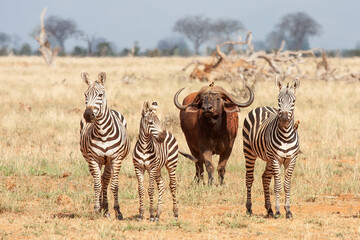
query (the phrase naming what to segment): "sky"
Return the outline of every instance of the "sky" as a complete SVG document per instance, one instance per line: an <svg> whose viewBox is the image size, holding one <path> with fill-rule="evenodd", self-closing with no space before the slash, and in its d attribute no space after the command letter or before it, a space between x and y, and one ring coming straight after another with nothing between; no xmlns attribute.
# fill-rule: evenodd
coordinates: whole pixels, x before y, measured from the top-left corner
<svg viewBox="0 0 360 240"><path fill-rule="evenodd" d="M247 31L252 31L254 41L264 41L269 34L284 15L295 12L304 12L308 14L322 26L322 32L320 36L310 38L310 48L322 47L327 50L352 49L360 42L360 0L263 0L184 0L178 1L168 0L28 0L0 0L0 32L19 37L18 44L28 43L34 48L38 46L36 40L30 37L30 33L40 24L40 13L47 6L46 18L52 15L75 21L79 29L90 35L96 34L96 37L102 37L116 45L118 49L129 48L133 46L134 41L138 41L141 50L155 48L159 40L180 35L172 31L172 27L177 20L186 16L201 15L215 20L220 18L235 19L241 21L247 30L241 34L244 40ZM66 51L71 51L75 44L86 48L86 42L72 39L65 42ZM210 42L204 45L213 46ZM193 46L188 42L189 47Z"/></svg>

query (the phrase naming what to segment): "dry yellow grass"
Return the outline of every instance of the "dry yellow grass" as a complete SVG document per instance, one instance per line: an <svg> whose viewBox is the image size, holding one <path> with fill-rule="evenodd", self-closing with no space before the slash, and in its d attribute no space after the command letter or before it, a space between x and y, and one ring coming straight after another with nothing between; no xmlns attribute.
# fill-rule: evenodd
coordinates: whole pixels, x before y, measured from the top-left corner
<svg viewBox="0 0 360 240"><path fill-rule="evenodd" d="M198 90L204 83L183 80L174 75L191 60L186 58L58 58L56 68L48 68L40 57L6 57L0 59L0 160L0 236L5 239L30 239L34 238L49 239L169 239L183 238L204 239L281 239L314 239L335 238L360 239L359 221L360 210L360 83L355 81L341 82L330 82L302 80L297 95L295 118L300 121L299 130L302 151L293 176L291 197L294 220L263 218L265 213L261 180L261 175L265 165L261 160L257 160L253 195L254 217L245 217L245 176L241 132L239 132L227 169L224 186L199 186L191 184L195 171L193 164L183 157L179 157L178 178L179 222L173 222L170 192L166 191L162 220L158 223L136 222L134 217L138 212L137 184L130 156L125 159L121 170L120 187L120 205L126 221L115 221L113 210L110 220L93 216L93 184L88 168L79 151L79 122L84 109L84 92L86 88L80 77L81 71L88 71L93 79L101 70L107 73L106 91L109 105L123 113L128 123L128 129L133 145L136 139L143 100L156 100L159 105L159 115L165 127L177 137L181 149L188 151L184 137L179 126L178 111L172 102L173 94L183 86L186 93ZM254 103L240 112L240 130L245 114L252 108L263 105L277 106L277 89L273 81L257 82ZM360 59L330 59L330 64L341 68L347 65L355 72L360 72ZM137 78L133 84L123 84L121 80L123 73L134 72ZM310 60L303 66L307 75L316 75ZM231 89L229 83L217 82L215 84Z"/></svg>

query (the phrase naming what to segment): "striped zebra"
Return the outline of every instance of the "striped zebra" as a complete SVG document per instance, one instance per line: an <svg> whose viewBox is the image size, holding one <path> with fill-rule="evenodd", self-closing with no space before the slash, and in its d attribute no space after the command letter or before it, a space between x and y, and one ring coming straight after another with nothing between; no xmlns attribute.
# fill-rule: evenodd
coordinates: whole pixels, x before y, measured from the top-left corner
<svg viewBox="0 0 360 240"><path fill-rule="evenodd" d="M254 178L254 167L256 158L259 157L266 162L266 168L262 176L262 180L265 198L265 207L267 211L268 217L273 217L278 218L280 215L280 210L279 197L281 188L280 169L281 165L284 164L285 172L285 183L284 181L286 218L292 218L292 214L290 210L290 199L291 177L296 163L296 159L299 152L299 139L294 122L295 90L299 85L299 78L294 78L292 86L287 85L283 87L277 77L276 83L279 88L278 102L279 108L265 107L259 107L249 112L244 121L243 132L243 149L246 162L246 176L247 198L246 206L248 215L252 215L251 189ZM275 207L276 212L274 216L270 201L270 196L269 187L273 175L275 180L274 190L276 198Z"/></svg>
<svg viewBox="0 0 360 240"><path fill-rule="evenodd" d="M90 81L88 73L84 72L81 75L83 81L89 86L85 93L86 105L86 109L80 124L80 149L83 156L88 163L89 169L94 179L95 200L94 211L99 214L103 210L106 217L110 216L108 208L107 191L108 185L111 178L111 189L114 196L114 208L117 219L122 220L122 216L118 202L118 178L122 160L126 157L130 150L130 140L127 134L126 127L126 122L123 116L118 112L109 108L108 107L104 88L104 84L106 80L106 74L103 72L99 73L98 78L95 82ZM105 166L102 175L101 170L103 165Z"/></svg>
<svg viewBox="0 0 360 240"><path fill-rule="evenodd" d="M150 221L158 221L161 213L162 201L163 195L165 188L165 184L161 174L161 168L165 166L169 174L170 184L169 183L173 201L173 213L175 218L178 219L178 210L176 198L176 171L178 156L178 145L174 136L170 133L168 131L162 130L160 122L156 114L157 103L155 101L151 104L147 101L145 101L143 106L142 115L140 123L139 137L134 148L133 155L133 162L138 182L138 188L140 200L139 215L139 220L143 219L144 213L144 174L146 169L148 171L150 180L149 185L148 192L150 200ZM156 216L154 217L153 201L155 181L158 189L158 204Z"/></svg>

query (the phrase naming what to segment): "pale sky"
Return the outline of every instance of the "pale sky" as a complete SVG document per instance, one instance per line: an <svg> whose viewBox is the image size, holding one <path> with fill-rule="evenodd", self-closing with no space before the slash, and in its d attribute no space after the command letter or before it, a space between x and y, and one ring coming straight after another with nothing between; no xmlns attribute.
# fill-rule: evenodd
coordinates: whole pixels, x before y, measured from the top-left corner
<svg viewBox="0 0 360 240"><path fill-rule="evenodd" d="M116 44L118 49L131 47L134 41L138 41L141 49L155 48L159 40L164 38L178 35L171 30L177 19L189 15L202 15L211 19L226 18L235 19L241 21L248 31L252 31L254 41L263 41L283 16L289 13L301 11L307 13L322 26L322 36L310 38L310 47L322 47L327 50L346 49L354 48L360 40L360 0L354 0L296 0L250 0L246 1L240 0L184 0L178 1L164 0L51 0L0 0L0 31L9 35L16 35L20 37L20 45L25 42L30 43L33 47L37 47L37 42L28 35L40 22L40 14L46 5L48 9L45 18L54 15L75 21L79 28L90 35L94 34ZM71 51L75 45L86 46L84 41L68 40L65 44L67 51ZM213 46L213 42L204 45ZM188 43L189 47L193 50L192 45ZM245 32L241 35L245 37Z"/></svg>

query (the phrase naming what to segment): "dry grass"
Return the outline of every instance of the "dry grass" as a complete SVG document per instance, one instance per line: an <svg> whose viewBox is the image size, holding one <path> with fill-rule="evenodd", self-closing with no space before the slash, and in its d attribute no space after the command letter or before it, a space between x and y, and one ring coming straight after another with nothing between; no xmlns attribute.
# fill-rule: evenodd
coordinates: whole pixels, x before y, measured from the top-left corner
<svg viewBox="0 0 360 240"><path fill-rule="evenodd" d="M156 223L134 221L138 211L137 183L130 156L126 158L121 170L120 189L120 202L125 221L115 221L113 211L111 219L93 216L93 185L87 166L79 151L79 123L84 107L84 93L86 86L80 79L80 71L88 71L93 79L101 70L107 73L106 90L109 105L123 113L127 120L129 132L133 145L137 136L142 104L144 100L156 100L159 104L158 112L165 125L177 138L181 149L188 151L178 120L178 111L172 102L173 94L181 87L186 87L185 93L198 90L204 83L185 81L174 74L191 60L182 58L57 58L57 68L48 68L40 57L0 58L0 102L0 236L5 239L72 239L172 239L181 238L212 239L281 239L314 239L335 238L356 239L360 237L359 219L360 211L360 83L355 81L341 82L330 82L303 80L298 90L295 117L300 121L299 130L302 151L293 176L291 197L294 220L290 221L283 218L277 220L264 218L265 213L261 181L261 175L265 165L263 161L257 161L253 194L254 217L245 216L245 175L240 131L227 168L224 186L198 186L191 183L195 172L193 164L183 157L179 157L178 178L179 222L173 222L169 190L165 195L165 204L161 221ZM273 81L257 82L254 104L240 113L240 128L246 113L252 108L262 105L276 106L277 90ZM347 65L355 72L360 72L360 59L330 59L330 63L339 67ZM135 73L136 79L133 84L124 84L121 80L125 73ZM308 63L305 67L307 74L315 74L313 66ZM223 82L216 82L226 88L230 89L230 84Z"/></svg>

